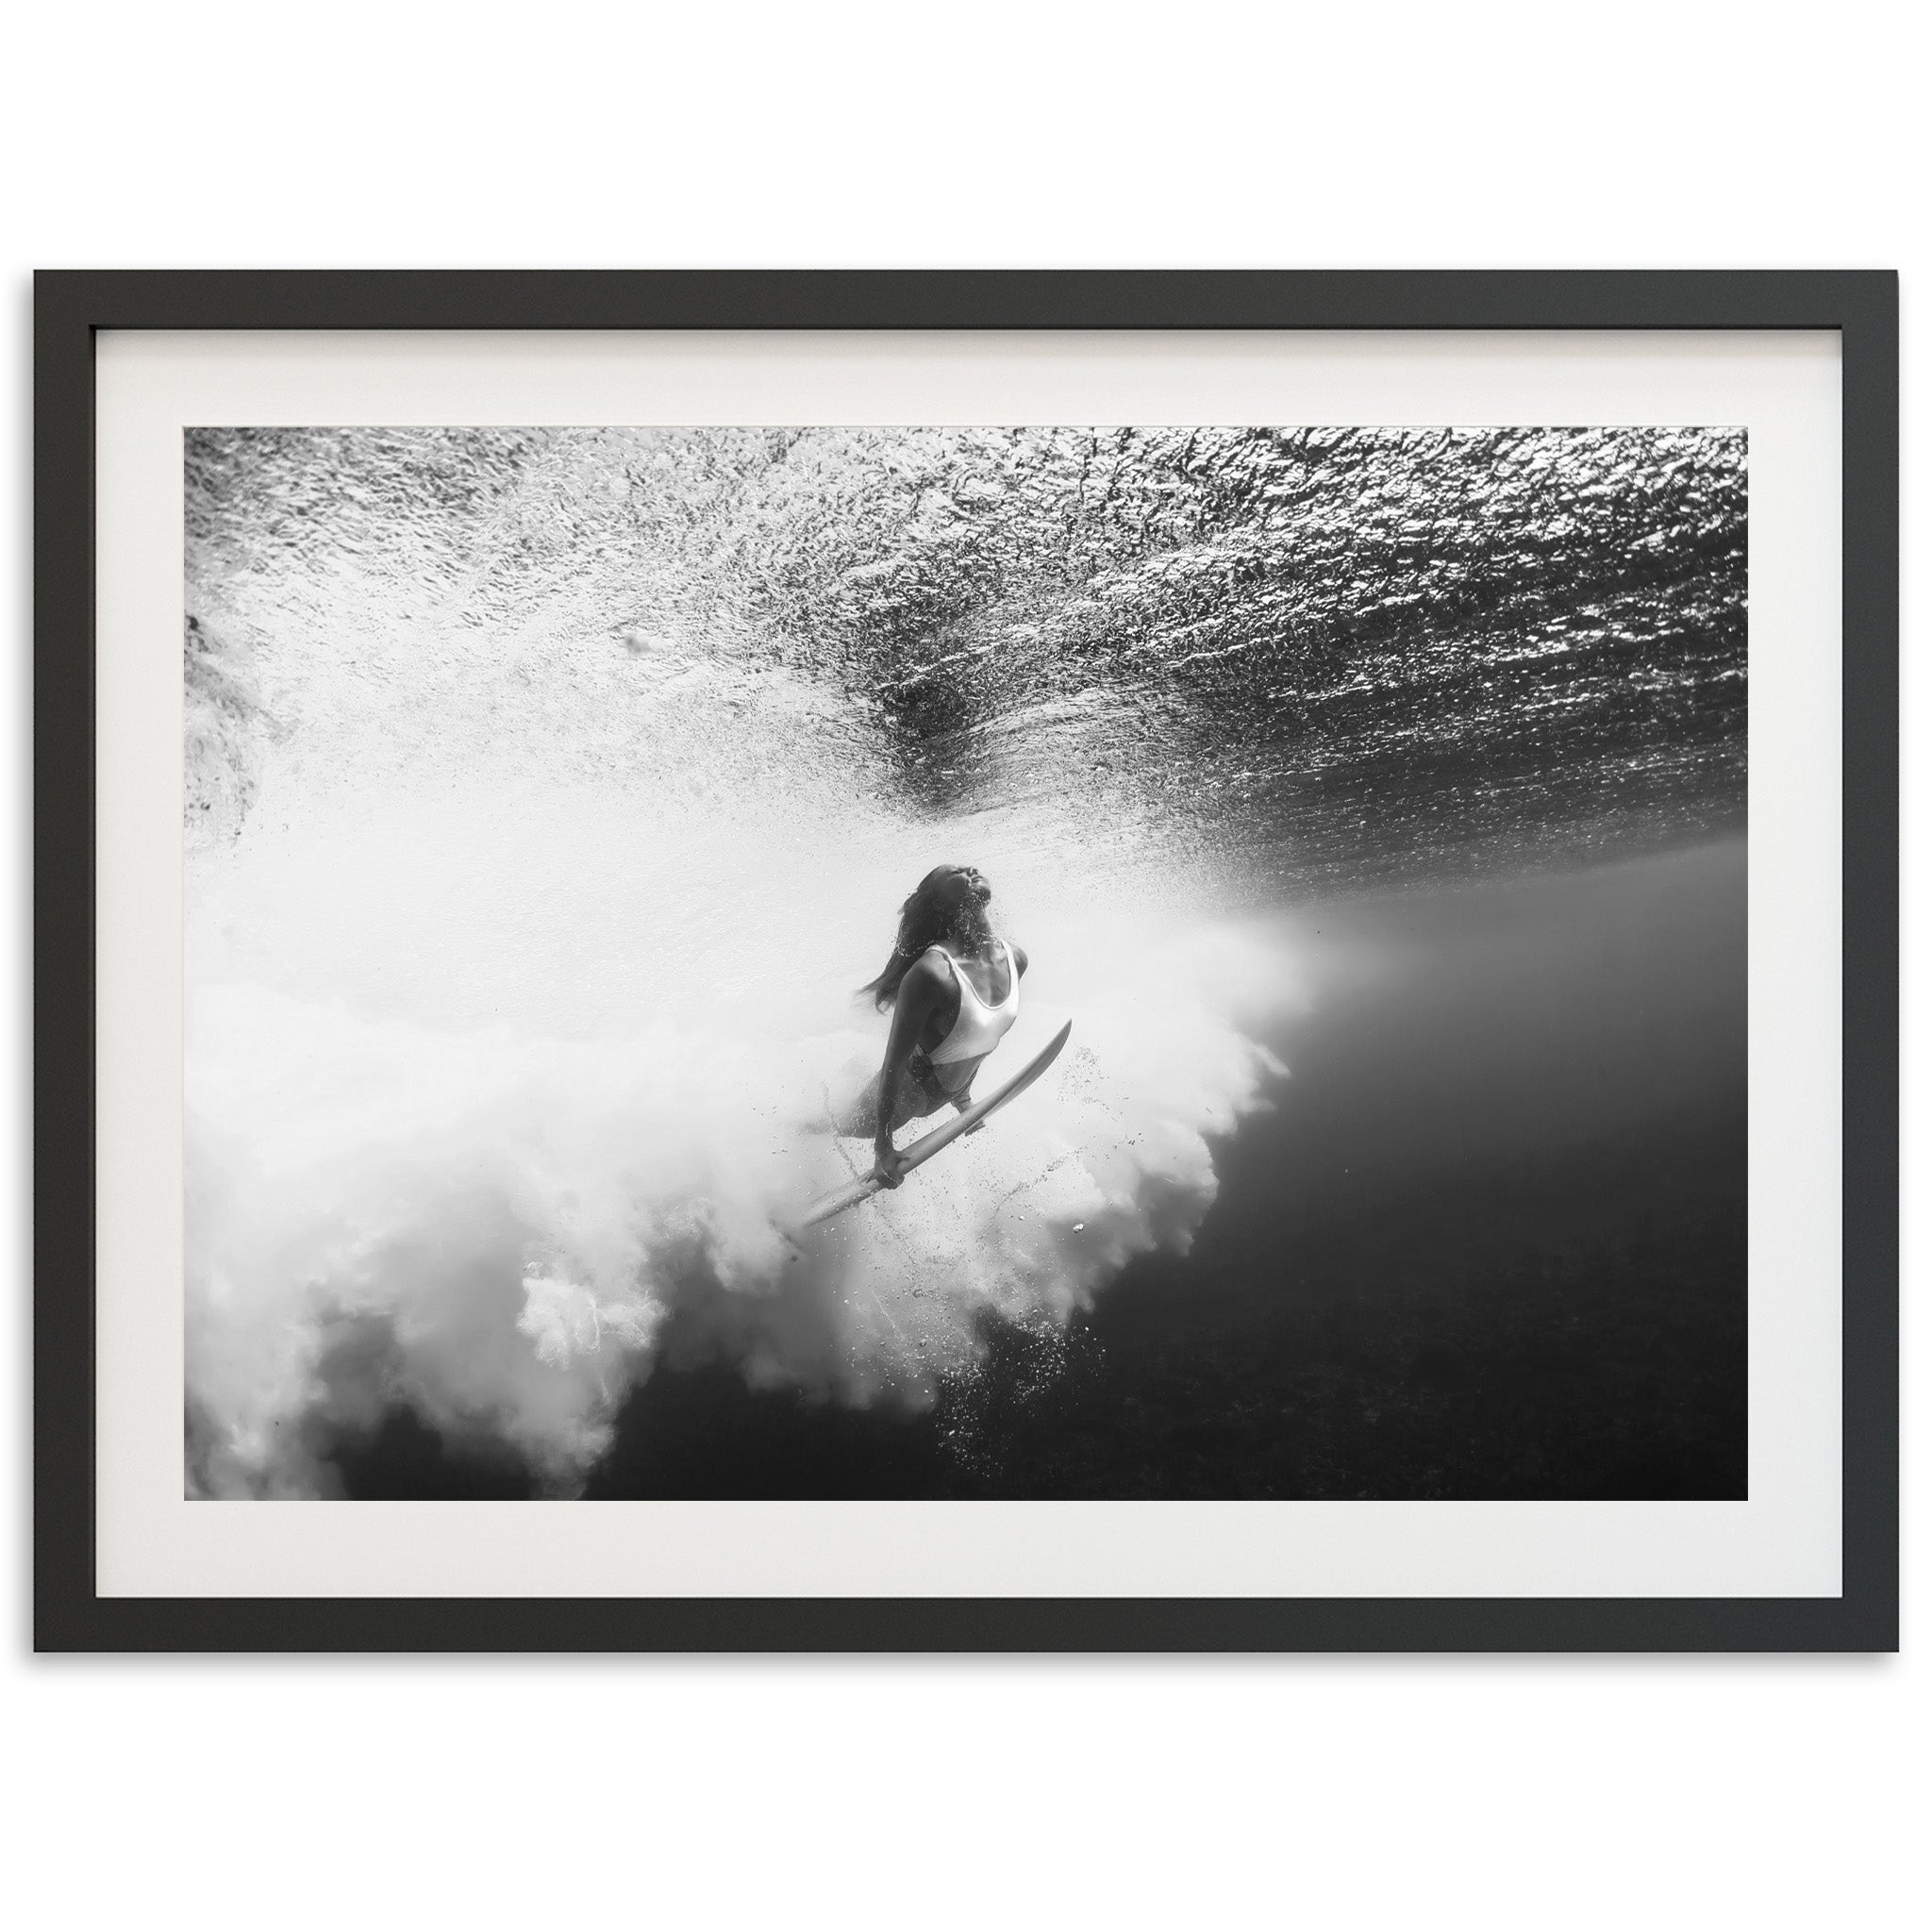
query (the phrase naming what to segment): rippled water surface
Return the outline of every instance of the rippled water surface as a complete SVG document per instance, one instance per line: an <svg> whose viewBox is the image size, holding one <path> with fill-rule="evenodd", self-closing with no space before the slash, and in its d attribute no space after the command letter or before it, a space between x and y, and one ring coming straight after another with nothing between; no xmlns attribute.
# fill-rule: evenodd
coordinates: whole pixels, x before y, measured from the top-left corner
<svg viewBox="0 0 1932 1932"><path fill-rule="evenodd" d="M1694 430L262 431L200 434L190 446L191 587L231 650L253 644L267 708L367 708L391 750L422 754L438 725L512 764L553 753L610 774L662 759L667 734L740 777L715 726L736 708L786 703L822 755L849 759L856 781L932 813L1008 809L1072 790L1115 834L1241 855L1272 879L1357 882L1532 853L1606 852L1736 823L1741 808L1745 675L1745 466L1741 433ZM257 593L318 617L353 577L386 590L378 635L336 640L341 681L321 699L313 638L291 665Z"/></svg>

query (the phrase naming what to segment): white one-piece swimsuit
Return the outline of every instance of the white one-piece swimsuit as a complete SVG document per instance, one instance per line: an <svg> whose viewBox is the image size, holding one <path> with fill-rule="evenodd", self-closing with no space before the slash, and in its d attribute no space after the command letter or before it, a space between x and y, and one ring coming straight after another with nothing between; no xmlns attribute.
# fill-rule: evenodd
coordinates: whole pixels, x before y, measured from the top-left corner
<svg viewBox="0 0 1932 1932"><path fill-rule="evenodd" d="M925 1057L937 1068L964 1062L976 1062L993 1051L1018 1018L1020 1000L1020 978L1009 943L1002 941L1008 978L1008 991L999 1003L990 1003L979 994L957 960L941 947L935 947L952 969L959 989L958 1014L945 1039ZM961 1083L953 1079L944 1083L955 1091Z"/></svg>

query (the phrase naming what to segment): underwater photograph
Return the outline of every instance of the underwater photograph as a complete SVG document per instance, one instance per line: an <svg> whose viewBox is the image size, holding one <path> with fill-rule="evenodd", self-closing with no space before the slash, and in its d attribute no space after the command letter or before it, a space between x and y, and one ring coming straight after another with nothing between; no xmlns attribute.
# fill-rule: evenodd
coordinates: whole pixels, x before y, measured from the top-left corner
<svg viewBox="0 0 1932 1932"><path fill-rule="evenodd" d="M195 427L185 435L186 1259L185 1493L193 1498L1742 1498L1746 1492L1746 477L1744 433L1717 427Z"/></svg>

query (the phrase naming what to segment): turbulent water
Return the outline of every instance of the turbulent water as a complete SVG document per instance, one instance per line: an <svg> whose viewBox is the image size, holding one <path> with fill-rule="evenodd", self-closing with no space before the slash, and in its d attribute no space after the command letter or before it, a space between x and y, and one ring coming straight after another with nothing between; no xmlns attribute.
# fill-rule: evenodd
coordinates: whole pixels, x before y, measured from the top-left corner
<svg viewBox="0 0 1932 1932"><path fill-rule="evenodd" d="M1141 1251L1185 1247L1216 1194L1214 1142L1282 1090L1263 1039L1306 994L1283 908L1311 891L1641 848L1737 821L1743 789L1743 448L1722 432L1101 431L201 431L188 444L188 1486L198 1495L329 1493L336 1452L404 1407L448 1439L508 1445L556 1494L582 1487L670 1328L763 1384L916 1406L974 1372L991 1322L1055 1330ZM883 1027L851 991L883 963L897 903L928 866L970 859L992 878L996 919L1033 957L1010 1063L1072 1016L1074 1045L1037 1092L905 1188L796 1245L779 1228L867 1154L826 1131L828 1110L877 1063Z"/></svg>

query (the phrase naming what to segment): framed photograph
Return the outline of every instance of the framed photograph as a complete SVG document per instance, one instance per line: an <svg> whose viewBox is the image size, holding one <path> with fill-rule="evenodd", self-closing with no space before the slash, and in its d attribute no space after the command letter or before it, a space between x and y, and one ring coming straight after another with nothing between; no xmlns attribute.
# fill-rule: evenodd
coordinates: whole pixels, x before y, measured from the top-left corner
<svg viewBox="0 0 1932 1932"><path fill-rule="evenodd" d="M41 1649L1887 1649L1896 1645L1896 280L1888 274L54 274L37 280L36 1641Z"/></svg>

